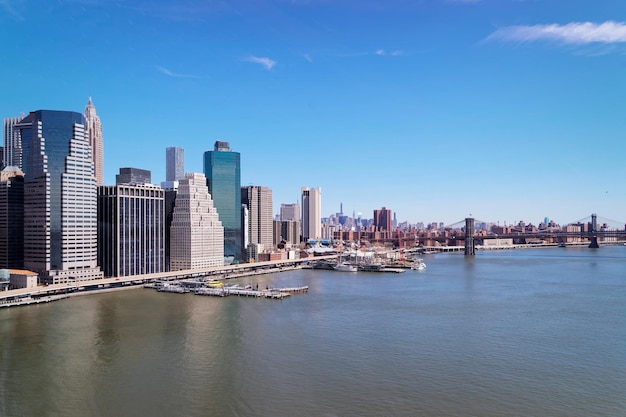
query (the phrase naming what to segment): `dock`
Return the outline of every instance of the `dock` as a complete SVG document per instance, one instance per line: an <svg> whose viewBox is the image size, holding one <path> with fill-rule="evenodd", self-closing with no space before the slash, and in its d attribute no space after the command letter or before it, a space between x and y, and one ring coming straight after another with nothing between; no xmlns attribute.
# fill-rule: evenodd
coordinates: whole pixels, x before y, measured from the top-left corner
<svg viewBox="0 0 626 417"><path fill-rule="evenodd" d="M195 295L206 296L224 297L229 296L238 296L258 298L277 299L283 299L294 294L302 294L308 292L308 286L298 287L276 288L269 288L262 290L254 289L250 286L243 287L239 285L224 286L219 288L208 286L196 286L190 287L188 282L157 282L144 285L144 288L151 288L161 292L184 294L191 293Z"/></svg>
<svg viewBox="0 0 626 417"><path fill-rule="evenodd" d="M0 300L0 308L8 307L21 306L36 304L47 303L67 298L69 298L69 295L64 294L62 295L56 295L40 297L24 297L15 299L5 300Z"/></svg>

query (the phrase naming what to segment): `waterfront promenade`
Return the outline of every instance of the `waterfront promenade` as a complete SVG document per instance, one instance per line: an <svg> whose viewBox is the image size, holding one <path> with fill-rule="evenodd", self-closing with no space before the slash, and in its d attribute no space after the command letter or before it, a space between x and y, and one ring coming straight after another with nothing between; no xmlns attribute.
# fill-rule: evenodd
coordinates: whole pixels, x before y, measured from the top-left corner
<svg viewBox="0 0 626 417"><path fill-rule="evenodd" d="M334 254L309 258L239 264L205 269L186 270L122 277L108 278L86 281L78 281L72 284L40 285L35 288L26 288L0 292L0 304L13 300L30 297L36 298L59 294L77 295L91 293L95 291L106 291L133 288L156 281L169 281L205 277L213 279L226 279L254 275L279 272L297 269L310 262L320 260L337 258L339 255Z"/></svg>

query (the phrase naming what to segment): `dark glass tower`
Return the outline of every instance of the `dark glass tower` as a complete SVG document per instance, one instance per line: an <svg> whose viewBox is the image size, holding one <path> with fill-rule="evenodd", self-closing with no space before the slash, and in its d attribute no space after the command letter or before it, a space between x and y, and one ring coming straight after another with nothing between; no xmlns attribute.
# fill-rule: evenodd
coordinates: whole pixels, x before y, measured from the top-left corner
<svg viewBox="0 0 626 417"><path fill-rule="evenodd" d="M204 173L207 178L208 186L215 207L224 228L224 256L231 256L238 260L242 259L241 248L242 244L241 194L240 177L240 153L229 150L229 142L215 141L214 151L205 151L204 156Z"/></svg>
<svg viewBox="0 0 626 417"><path fill-rule="evenodd" d="M23 269L24 259L24 179L23 174L17 167L8 167L0 172L0 268L5 269L12 268L19 269Z"/></svg>

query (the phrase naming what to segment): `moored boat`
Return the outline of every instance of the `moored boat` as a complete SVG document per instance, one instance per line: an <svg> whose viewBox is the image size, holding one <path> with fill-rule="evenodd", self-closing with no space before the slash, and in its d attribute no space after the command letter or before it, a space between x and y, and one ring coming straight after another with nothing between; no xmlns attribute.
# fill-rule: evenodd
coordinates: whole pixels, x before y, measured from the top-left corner
<svg viewBox="0 0 626 417"><path fill-rule="evenodd" d="M357 272L358 268L354 265L352 265L346 262L342 262L337 264L332 268L337 271L348 272Z"/></svg>
<svg viewBox="0 0 626 417"><path fill-rule="evenodd" d="M423 270L426 268L426 265L422 260L418 259L419 260L415 260L411 267L412 270L422 271Z"/></svg>

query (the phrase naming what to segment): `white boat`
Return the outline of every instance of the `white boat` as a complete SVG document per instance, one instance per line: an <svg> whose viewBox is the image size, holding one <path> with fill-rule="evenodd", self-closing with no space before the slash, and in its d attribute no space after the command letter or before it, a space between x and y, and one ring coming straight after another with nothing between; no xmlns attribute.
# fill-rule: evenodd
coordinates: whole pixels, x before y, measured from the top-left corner
<svg viewBox="0 0 626 417"><path fill-rule="evenodd" d="M356 272L358 271L357 266L350 264L346 262L342 262L337 264L332 268L337 271L348 272Z"/></svg>
<svg viewBox="0 0 626 417"><path fill-rule="evenodd" d="M421 260L417 260L412 264L411 269L414 270L421 271L425 269L426 268L426 264Z"/></svg>

